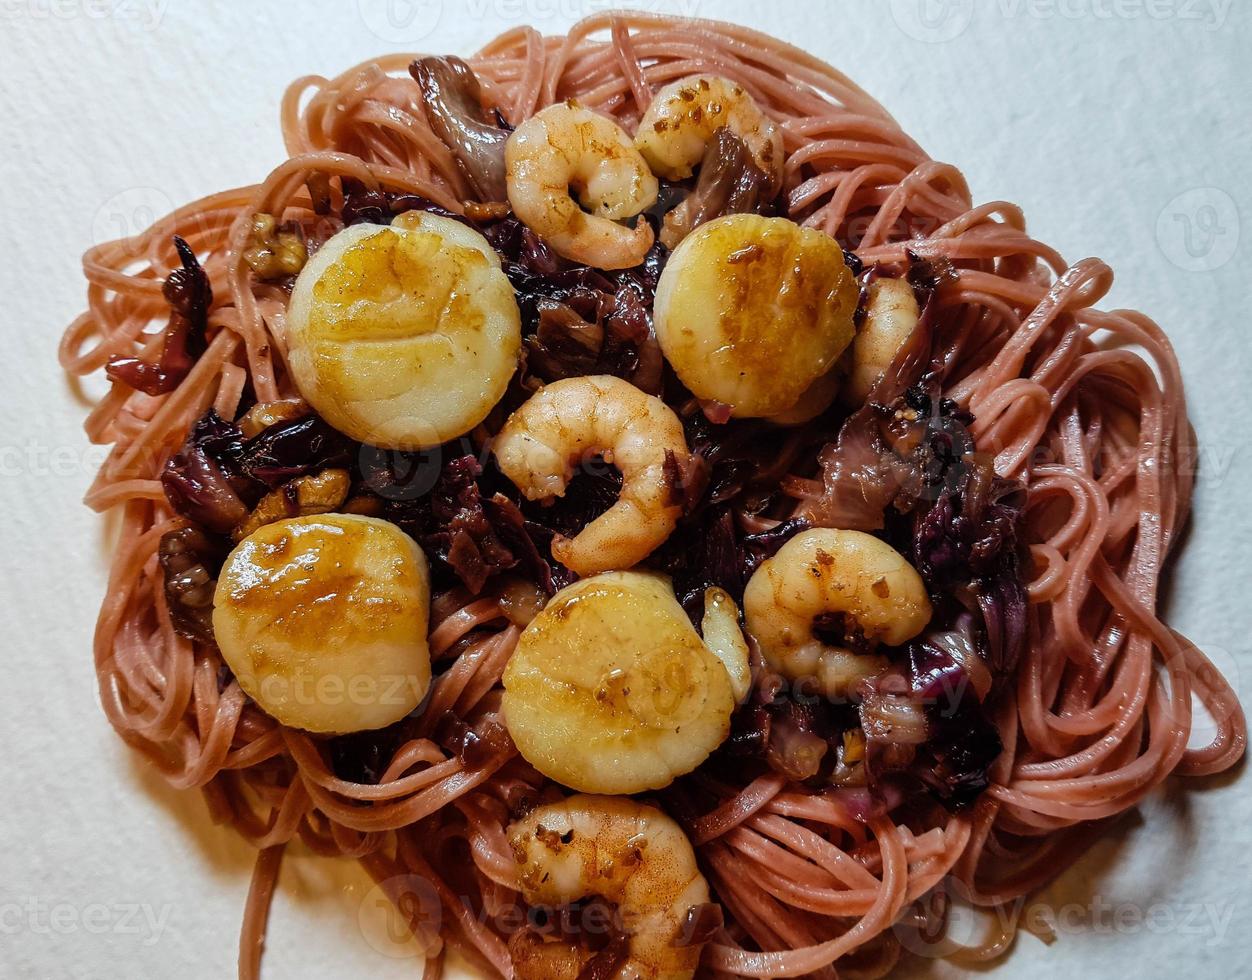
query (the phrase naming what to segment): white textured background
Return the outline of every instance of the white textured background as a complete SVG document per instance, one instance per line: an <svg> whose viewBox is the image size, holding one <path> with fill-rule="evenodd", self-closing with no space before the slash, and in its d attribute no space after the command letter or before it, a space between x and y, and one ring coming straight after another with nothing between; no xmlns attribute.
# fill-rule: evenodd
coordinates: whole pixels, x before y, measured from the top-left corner
<svg viewBox="0 0 1252 980"><path fill-rule="evenodd" d="M55 342L83 300L77 257L93 242L136 232L156 213L222 188L255 182L282 158L276 111L285 83L305 73L333 74L380 51L470 52L507 27L526 20L551 33L606 5L596 0L371 0L290 4L131 0L0 0L0 331L0 483L4 519L0 550L0 978L214 978L232 976L251 855L230 833L208 825L200 798L171 791L114 738L97 706L89 636L104 582L106 525L78 504L101 453L86 447L79 428L84 409L56 370ZM836 63L881 100L935 157L962 165L978 200L1006 198L1024 205L1035 233L1071 258L1100 254L1119 272L1111 303L1139 307L1163 322L1178 347L1203 448L1193 531L1175 577L1170 616L1234 677L1245 700L1252 700L1252 629L1249 417L1252 123L1252 12L1243 0L830 0L824 2L647 2L641 6L730 19L771 31ZM1252 976L1252 781L1237 775L1165 792L1126 820L1075 871L1024 911L1059 920L1061 939L1050 947L1024 935L1003 976L1234 978ZM417 964L389 940L364 877L341 866L304 857L286 863L266 961L270 978L411 977Z"/></svg>

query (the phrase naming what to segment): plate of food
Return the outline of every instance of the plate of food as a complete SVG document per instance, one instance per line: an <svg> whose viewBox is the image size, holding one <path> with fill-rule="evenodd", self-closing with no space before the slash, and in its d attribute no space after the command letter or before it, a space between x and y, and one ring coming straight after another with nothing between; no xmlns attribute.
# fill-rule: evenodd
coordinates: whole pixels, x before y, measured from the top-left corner
<svg viewBox="0 0 1252 980"><path fill-rule="evenodd" d="M1095 257L1072 262L1030 233L1021 207L977 197L957 165L934 160L889 111L835 66L769 35L725 22L612 10L553 34L516 26L476 51L384 54L332 77L300 77L280 100L285 159L253 185L214 193L84 256L89 306L64 332L59 364L71 377L107 380L85 423L90 442L109 448L85 501L119 522L92 650L103 715L129 748L256 849L238 944L241 979L283 970L263 949L284 855L314 853L360 864L419 950L426 974L538 978L888 976L923 958L970 969L1009 955L1017 931L1048 932L1005 915L1078 862L1097 834L1165 784L1198 787L1241 761L1247 729L1236 691L1207 655L1162 615L1165 579L1188 525L1197 447L1178 360L1166 331L1142 313L1106 308L1114 270Z"/></svg>

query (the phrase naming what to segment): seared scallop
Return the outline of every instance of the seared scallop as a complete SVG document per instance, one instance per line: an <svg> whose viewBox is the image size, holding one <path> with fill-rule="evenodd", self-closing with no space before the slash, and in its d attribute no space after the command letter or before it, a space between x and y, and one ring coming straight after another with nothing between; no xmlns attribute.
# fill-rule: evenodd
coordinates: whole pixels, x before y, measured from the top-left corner
<svg viewBox="0 0 1252 980"><path fill-rule="evenodd" d="M819 393L828 405L835 395L833 384L827 392L820 384L853 339L859 288L844 259L841 247L828 236L785 219L738 213L718 219L696 229L673 252L660 279L655 299L655 329L664 355L685 386L699 398L729 406L732 416L769 418L797 410L812 416L811 406L799 404L806 394Z"/></svg>
<svg viewBox="0 0 1252 980"><path fill-rule="evenodd" d="M428 644L429 578L427 559L414 541L393 524L369 517L330 514L281 521L261 527L238 545L225 561L214 596L213 629L221 654L243 688L263 710L285 725L315 732L340 733L381 728L406 716L419 705L430 684L431 670Z"/></svg>
<svg viewBox="0 0 1252 980"><path fill-rule="evenodd" d="M501 399L517 366L520 347L520 317L515 296L496 253L480 233L450 218L414 211L401 215L391 226L357 225L346 228L324 244L302 270L293 290L286 324L290 369L303 397L332 425L361 442L386 448L414 450L442 444L475 428Z"/></svg>

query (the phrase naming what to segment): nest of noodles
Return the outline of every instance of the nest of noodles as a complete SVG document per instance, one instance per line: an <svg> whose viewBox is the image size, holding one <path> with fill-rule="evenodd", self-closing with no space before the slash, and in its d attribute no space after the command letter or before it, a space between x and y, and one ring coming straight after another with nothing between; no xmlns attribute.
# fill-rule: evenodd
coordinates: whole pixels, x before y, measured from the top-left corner
<svg viewBox="0 0 1252 980"><path fill-rule="evenodd" d="M722 751L658 800L687 827L725 918L703 954L708 975L882 975L909 949L977 959L1004 950L1009 937L992 933L973 951L938 938L949 901L1002 904L1045 884L1079 854L1093 827L1131 808L1171 773L1203 776L1232 766L1244 749L1245 721L1231 690L1197 650L1155 616L1160 575L1188 511L1194 446L1176 361L1163 331L1141 314L1095 310L1113 276L1097 259L1072 265L1027 234L1020 210L1003 202L975 206L959 170L931 160L878 104L837 71L776 40L728 24L606 13L555 39L524 28L503 34L470 61L479 102L437 97L438 73L408 75L408 57L383 57L333 79L300 79L282 102L288 157L262 184L221 193L181 209L135 239L101 245L85 256L90 308L66 333L61 362L75 375L106 369L116 384L87 420L91 439L114 447L87 499L96 508L122 507L124 525L94 645L103 703L113 727L179 786L200 788L215 820L230 823L261 850L241 938L241 976L255 976L282 847L297 839L316 852L358 858L426 940L436 976L449 946L500 976L510 971L505 922L519 899L504 831L511 817L556 791L518 758L499 719L499 678L528 612L569 578L548 551L553 534L573 534L617 495L612 467L589 467L560 506L540 511L519 500L482 449L506 412L543 380L608 372L661 395L683 415L693 456L669 474L684 519L651 563L669 573L692 616L710 583L738 596L750 571L805 525L860 527L885 536L919 568L936 602L936 627L894 657L890 678L844 706L793 698L763 673ZM545 105L571 96L633 128L656 87L701 70L737 81L783 126L787 154L781 195L765 201L745 159L664 189L654 222L680 204L685 222L736 210L783 214L836 237L862 276L908 275L926 311L918 331L861 411L832 411L786 433L698 406L667 371L650 330L650 303L666 250L658 245L641 267L612 275L567 263L483 196L494 186L490 161L475 160L448 119L485 146ZM482 429L437 452L399 455L356 445L308 413L244 434L247 410L294 395L283 364L282 317L291 280L253 277L246 262L254 214L273 215L311 251L346 223L381 222L418 207L473 221L501 253L523 309L526 359L506 400ZM350 506L397 521L432 554L437 588L431 642L437 676L425 711L387 730L323 740L279 726L248 701L213 647L202 609L230 527L266 493L332 466L351 472ZM398 884L414 874L429 883L443 910L441 935L431 935ZM1219 724L1210 745L1188 749L1194 693ZM865 725L905 705L895 738Z"/></svg>

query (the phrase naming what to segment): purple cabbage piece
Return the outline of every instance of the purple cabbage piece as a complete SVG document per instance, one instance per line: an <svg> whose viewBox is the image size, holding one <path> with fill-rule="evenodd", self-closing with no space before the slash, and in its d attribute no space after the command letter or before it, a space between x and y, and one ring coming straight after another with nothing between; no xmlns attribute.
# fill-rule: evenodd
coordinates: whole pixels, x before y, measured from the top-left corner
<svg viewBox="0 0 1252 980"><path fill-rule="evenodd" d="M865 764L870 792L885 803L892 792L901 799L925 791L951 809L958 810L973 803L990 782L989 772L1003 749L997 728L989 721L972 679L942 643L925 637L908 645L906 663L861 686L859 707L860 725L866 741Z"/></svg>
<svg viewBox="0 0 1252 980"><path fill-rule="evenodd" d="M483 470L474 456L464 456L449 463L430 495L430 524L422 537L423 542L431 546L437 556L448 564L471 592L480 592L492 574L511 569L517 565L518 559L500 538L484 508L477 480Z"/></svg>
<svg viewBox="0 0 1252 980"><path fill-rule="evenodd" d="M370 188L355 179L343 178L344 199L340 217L346 226L361 224L389 225L396 216L407 211L418 210L470 224L464 216L450 211L420 195L387 191L380 188Z"/></svg>
<svg viewBox="0 0 1252 980"><path fill-rule="evenodd" d="M652 306L656 286L668 252L657 242L639 267L629 270L609 272L567 262L515 218L508 218L482 230L503 259L504 269L516 291L525 337L524 375L541 383L590 374L608 374L620 377L649 393L661 393L664 363L652 326Z"/></svg>
<svg viewBox="0 0 1252 980"><path fill-rule="evenodd" d="M242 433L235 424L224 420L212 409L196 422L183 448L168 462L161 475L161 482L170 505L176 512L205 529L218 534L227 534L247 516L260 493L239 467L244 445Z"/></svg>
<svg viewBox="0 0 1252 980"><path fill-rule="evenodd" d="M184 446L166 465L160 477L166 496L175 511L206 530L222 535L230 533L249 513L266 491L280 486L297 477L332 467L353 467L360 446L315 415L273 425L246 442L238 424L224 420L211 409L195 423Z"/></svg>
<svg viewBox="0 0 1252 980"><path fill-rule="evenodd" d="M437 577L447 585L457 581L473 592L480 592L491 578L506 572L526 577L550 595L570 580L566 571L551 561L550 546L554 531L528 519L519 505L502 491L512 488L495 472L486 473L476 456L451 445L423 454L392 453L379 456L363 456L363 481L383 502L385 516L414 536L429 552Z"/></svg>
<svg viewBox="0 0 1252 980"><path fill-rule="evenodd" d="M1020 484L996 477L989 458L970 453L945 477L945 484L933 506L916 512L912 546L918 570L932 591L956 597L980 616L985 647L982 651L994 678L998 681L1011 674L1019 660L1027 639L1027 598L1021 574L1021 552L1017 533L1025 504L1025 490Z"/></svg>
<svg viewBox="0 0 1252 980"><path fill-rule="evenodd" d="M692 458L676 480L684 513L676 530L648 562L672 576L680 602L697 623L702 615L704 590L712 585L722 588L738 602L749 577L761 562L776 553L787 540L809 525L804 519L785 520L771 530L748 535L737 525L733 512L764 513L778 498L778 486L785 475L822 441L820 424L796 432L780 445L778 428L757 422L736 422L726 425L714 424L697 411L684 420Z"/></svg>
<svg viewBox="0 0 1252 980"><path fill-rule="evenodd" d="M271 426L249 440L240 453L239 467L248 477L272 489L300 476L330 468L351 467L359 451L359 444L335 429L316 414Z"/></svg>
<svg viewBox="0 0 1252 980"><path fill-rule="evenodd" d="M860 686L847 706L821 703L821 709L785 707L794 691L739 710L728 750L742 752L794 779L811 768L793 761L814 756L787 750L785 743L825 736L831 749L814 778L820 784L843 732L859 728L865 737L864 790L842 789L838 792L861 793L879 811L923 791L954 809L968 805L984 790L1003 745L988 712L1018 663L1027 638L1027 600L1021 572L1023 549L1019 534L1026 499L1023 485L996 477L990 458L977 452L969 428L974 419L940 394L940 364L931 356L937 325L932 295L950 276L943 265L914 263L910 278L922 294L924 312L917 330L866 404L843 423L836 438L817 454L825 491L802 517L816 525L856 529L879 534L905 554L922 576L935 608L931 631L902 650L888 651L894 663L887 673ZM729 498L742 508L750 501L755 474L742 445L731 445L745 433L743 425L717 426L703 422L688 431L692 446L709 467L707 499ZM716 564L713 543L719 539L724 553L750 554L750 540L736 533L733 522L704 518L699 533L686 532L698 565ZM814 624L841 645L848 645L846 623L829 617ZM803 520L762 536L765 555L805 524ZM955 653L944 639L943 629L959 633L965 646ZM977 690L966 669L975 669L971 657L981 661ZM675 583L687 582L681 562L675 568ZM759 467L780 455L776 442ZM790 728L777 723L783 713Z"/></svg>
<svg viewBox="0 0 1252 980"><path fill-rule="evenodd" d="M773 206L772 178L757 166L751 152L743 140L725 126L716 131L706 150L694 188L688 196L664 218L661 239L670 248L674 248L690 233L703 224L725 215L745 213L764 213Z"/></svg>
<svg viewBox="0 0 1252 980"><path fill-rule="evenodd" d="M922 640L909 646L910 672L913 695L925 707L931 734L923 747L916 771L920 779L945 803L956 808L970 805L989 784L989 772L1002 751L1002 742L997 729L987 718L964 668L945 650Z"/></svg>
<svg viewBox="0 0 1252 980"><path fill-rule="evenodd" d="M811 521L821 526L868 531L883 529L885 517L899 498L918 491L930 458L901 459L892 446L904 435L916 435L915 426L902 426L908 431L900 433L899 410L909 408L907 393L919 384L930 365L935 326L936 304L929 298L914 333L869 396L866 403L844 422L835 441L824 448L819 458L824 494L809 507ZM930 424L930 417L923 418L923 427Z"/></svg>

